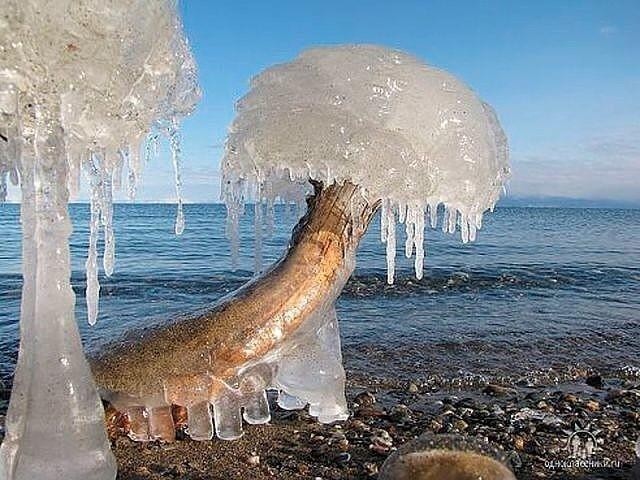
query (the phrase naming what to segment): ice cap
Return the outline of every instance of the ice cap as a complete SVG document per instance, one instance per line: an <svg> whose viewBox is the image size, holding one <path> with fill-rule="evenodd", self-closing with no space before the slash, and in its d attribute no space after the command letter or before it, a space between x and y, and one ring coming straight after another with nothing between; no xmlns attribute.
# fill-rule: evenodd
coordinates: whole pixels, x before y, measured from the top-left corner
<svg viewBox="0 0 640 480"><path fill-rule="evenodd" d="M463 241L474 238L484 211L493 207L509 174L507 140L492 108L460 81L445 71L429 66L411 55L384 47L368 45L347 45L309 49L292 61L269 68L252 79L250 92L237 103L237 115L230 128L225 155L222 162L223 194L232 218L236 217L239 206L252 193L258 199L291 198L295 191L305 190L310 179L328 184L348 181L359 186L370 202L383 201L383 242L393 235L391 249L395 255L395 217L406 223L411 245L406 252L421 248L415 238L424 223L424 214L429 208L434 221L439 203L445 205L445 230L453 231L459 223ZM416 271L421 276L422 265L418 253Z"/></svg>

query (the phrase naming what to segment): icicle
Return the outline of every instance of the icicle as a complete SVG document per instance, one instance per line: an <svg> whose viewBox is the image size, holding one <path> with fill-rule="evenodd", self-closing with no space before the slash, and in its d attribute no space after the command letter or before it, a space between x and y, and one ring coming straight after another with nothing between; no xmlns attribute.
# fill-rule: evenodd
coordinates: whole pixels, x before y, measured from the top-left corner
<svg viewBox="0 0 640 480"><path fill-rule="evenodd" d="M287 224L295 220L294 217L294 210L295 202L292 202L290 198L285 202L284 209L284 223Z"/></svg>
<svg viewBox="0 0 640 480"><path fill-rule="evenodd" d="M398 222L400 223L404 223L407 216L407 205L403 202L398 202Z"/></svg>
<svg viewBox="0 0 640 480"><path fill-rule="evenodd" d="M6 202L7 194L7 176L6 172L0 172L0 204L1 204Z"/></svg>
<svg viewBox="0 0 640 480"><path fill-rule="evenodd" d="M414 265L416 277L419 280L423 278L423 269L425 252L424 251L424 240L425 218L425 211L421 205L416 206L416 211L414 215L415 221L415 238L414 242L415 248L415 260Z"/></svg>
<svg viewBox="0 0 640 480"><path fill-rule="evenodd" d="M462 242L465 244L469 242L469 228L468 217L466 214L460 213L459 220L461 235Z"/></svg>
<svg viewBox="0 0 640 480"><path fill-rule="evenodd" d="M11 118L9 115L13 115L13 120L7 126L6 130L1 132L0 143L0 204L5 202L7 197L8 178L14 185L18 185L18 174L17 170L22 153L22 134L18 111L18 98L14 84L0 84L0 114L4 114L4 119Z"/></svg>
<svg viewBox="0 0 640 480"><path fill-rule="evenodd" d="M102 157L101 171L102 177L101 216L102 224L104 228L104 244L103 263L104 271L107 276L111 276L114 270L115 252L115 246L113 228L113 197L112 174L109 170L106 156L104 154Z"/></svg>
<svg viewBox="0 0 640 480"><path fill-rule="evenodd" d="M386 243L388 231L387 227L388 223L388 213L390 201L387 199L383 199L381 203L381 211L380 218L381 224L380 228L381 240L382 243Z"/></svg>
<svg viewBox="0 0 640 480"><path fill-rule="evenodd" d="M305 214L307 207L305 196L302 194L297 198L295 202L296 204L296 216L299 218L303 216Z"/></svg>
<svg viewBox="0 0 640 480"><path fill-rule="evenodd" d="M438 203L431 203L433 204L429 204L428 210L429 208L430 224L431 228L435 228L438 226L437 225Z"/></svg>
<svg viewBox="0 0 640 480"><path fill-rule="evenodd" d="M222 186L222 195L227 211L225 231L226 237L230 242L231 250L231 256L232 270L236 270L237 266L239 253L239 220L244 208L244 181L237 179L232 181L230 180Z"/></svg>
<svg viewBox="0 0 640 480"><path fill-rule="evenodd" d="M118 192L121 191L122 183L122 175L124 159L122 155L122 150L119 150L117 154L113 154L112 156L114 163L112 171L112 185L114 190Z"/></svg>
<svg viewBox="0 0 640 480"><path fill-rule="evenodd" d="M447 233L448 229L449 213L449 208L445 203L444 205L441 223L442 224L441 228L443 233Z"/></svg>
<svg viewBox="0 0 640 480"><path fill-rule="evenodd" d="M158 157L158 153L159 149L158 144L158 134L155 132L148 135L145 144L145 153L144 160L146 164L153 158Z"/></svg>
<svg viewBox="0 0 640 480"><path fill-rule="evenodd" d="M140 163L140 147L137 141L135 143L131 143L126 152L127 167L128 173L128 196L130 200L135 199L140 173L141 166Z"/></svg>
<svg viewBox="0 0 640 480"><path fill-rule="evenodd" d="M177 211L175 225L175 234L180 236L183 232L185 227L185 222L183 210L182 184L181 173L181 142L177 119L172 119L171 124L168 129L168 134L174 170L175 185L177 201Z"/></svg>
<svg viewBox="0 0 640 480"><path fill-rule="evenodd" d="M405 225L406 233L405 250L405 254L407 258L411 257L413 253L413 248L415 240L415 230L416 224L415 211L413 207L408 207L406 214Z"/></svg>
<svg viewBox="0 0 640 480"><path fill-rule="evenodd" d="M387 229L386 238L386 248L387 270L387 283L391 285L394 283L396 246L396 231L395 216L392 208L389 206L386 210L387 215L386 224Z"/></svg>
<svg viewBox="0 0 640 480"><path fill-rule="evenodd" d="M446 231L451 234L455 232L456 226L456 218L458 213L456 209L452 207L450 208L449 208L447 213L448 215L447 221L446 223L447 229Z"/></svg>
<svg viewBox="0 0 640 480"><path fill-rule="evenodd" d="M274 198L272 195L268 195L266 202L266 235L268 239L273 235L275 224L274 226L275 221Z"/></svg>
<svg viewBox="0 0 640 480"><path fill-rule="evenodd" d="M84 472L91 472L94 478L116 478L115 460L110 453L104 429L103 411L84 355L74 314L75 297L70 281L71 267L69 241L72 227L68 211L68 188L67 177L69 170L64 130L60 120L59 97L35 106L35 118L27 118L33 128L34 141L29 140L30 133L21 132L25 142L34 143L34 154L21 157L21 185L22 191L21 220L23 231L23 290L20 325L21 331L20 353L15 373L12 396L7 414L5 439L0 447L0 477L5 478L36 478L40 479L79 478L77 463L83 463ZM50 452L57 452L55 470L50 466Z"/></svg>
<svg viewBox="0 0 640 480"><path fill-rule="evenodd" d="M472 243L473 242L476 240L477 231L475 223L473 221L469 220L469 239Z"/></svg>
<svg viewBox="0 0 640 480"><path fill-rule="evenodd" d="M80 189L80 180L81 172L82 156L79 151L69 149L68 158L68 163L69 171L67 179L67 185L69 192L70 197L73 198L77 195Z"/></svg>
<svg viewBox="0 0 640 480"><path fill-rule="evenodd" d="M262 200L260 192L260 188L258 188L258 192L256 196L254 207L254 233L255 237L254 256L254 270L256 274L262 271L262 239L263 217Z"/></svg>
<svg viewBox="0 0 640 480"><path fill-rule="evenodd" d="M85 296L87 307L88 323L93 326L97 321L99 297L100 286L98 278L97 251L97 244L100 224L102 188L101 174L96 163L97 159L91 156L88 162L88 166L91 192L90 203L89 246L87 258L85 265L87 282Z"/></svg>

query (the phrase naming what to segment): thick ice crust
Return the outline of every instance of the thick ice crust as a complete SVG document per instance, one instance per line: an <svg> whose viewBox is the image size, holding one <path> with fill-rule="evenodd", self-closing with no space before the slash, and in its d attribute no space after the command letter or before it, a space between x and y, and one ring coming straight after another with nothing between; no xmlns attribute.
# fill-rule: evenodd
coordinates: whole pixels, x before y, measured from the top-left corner
<svg viewBox="0 0 640 480"><path fill-rule="evenodd" d="M253 197L268 204L278 198L288 201L305 190L308 178L328 184L348 181L359 186L370 201L382 200L387 207L383 220L390 228L407 219L407 256L416 251L416 273L421 277L424 216L428 209L435 220L438 204L446 207L442 222L448 232L460 228L463 241L472 240L480 226L483 212L493 207L509 174L507 141L493 110L465 85L449 73L427 65L414 57L399 51L372 45L348 45L307 50L291 62L267 69L252 80L250 92L237 103L237 115L230 129L223 165L223 195L229 211L231 239L237 242L237 219L245 199ZM393 278L393 264L388 270ZM385 242L389 233L383 232Z"/></svg>
<svg viewBox="0 0 640 480"><path fill-rule="evenodd" d="M17 185L29 164L24 155L39 116L55 110L65 151L66 184L72 198L78 190L83 169L87 177L91 203L91 238L87 261L87 304L90 324L97 320L98 284L97 239L101 226L104 230L103 268L106 275L111 275L114 269L115 250L112 224L114 191L120 189L126 175L129 195L133 199L141 176L144 158L154 154L157 131L166 134L169 139L174 167L178 210L175 231L180 234L184 228L181 194L179 120L193 110L200 96L195 63L183 33L175 1L119 0L106 3L96 0L8 0L3 6L0 22L0 50L3 60L0 78L0 201L5 200L8 180ZM141 154L141 149L151 131L155 135Z"/></svg>
<svg viewBox="0 0 640 480"><path fill-rule="evenodd" d="M118 410L127 415L129 428L128 435L135 441L170 440L175 437L174 426L176 418L171 415L172 406L186 407L187 412L187 433L193 440L210 440L214 435L225 440L238 439L243 433L243 420L250 424L260 424L269 422L271 417L267 394L269 390L278 392L278 405L286 410L299 409L309 406L309 413L324 424L344 420L349 416L344 394L345 374L342 365L338 324L334 309L330 308L309 319L298 331L265 357L246 365L240 366L235 377L227 382L206 374L167 378L164 382L164 394L143 399L106 392L102 395Z"/></svg>

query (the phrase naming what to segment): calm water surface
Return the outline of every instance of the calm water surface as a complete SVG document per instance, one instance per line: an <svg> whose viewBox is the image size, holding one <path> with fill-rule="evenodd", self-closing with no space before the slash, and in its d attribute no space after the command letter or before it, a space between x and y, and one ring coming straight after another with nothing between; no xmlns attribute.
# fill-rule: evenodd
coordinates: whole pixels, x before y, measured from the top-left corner
<svg viewBox="0 0 640 480"><path fill-rule="evenodd" d="M445 235L439 230L427 230L425 279L414 280L411 260L404 259L399 240L397 283L387 286L384 248L379 241L379 221L374 221L358 253L357 271L339 300L338 307L347 367L355 377L366 374L384 378L422 378L433 381L511 376L540 377L572 371L576 366L595 368L610 374L639 375L640 357L640 210L500 208L487 216L476 243L463 245L457 236ZM203 308L251 278L253 265L253 219L249 212L243 220L240 268L232 272L228 244L224 237L225 210L222 205L186 205L187 230L180 238L173 235L174 205L118 204L115 209L116 267L112 278L101 277L102 287L98 325L88 327L84 299L84 267L88 238L88 205L71 205L74 230L71 243L74 287L77 295L77 316L86 347L91 350L135 328ZM19 205L1 205L0 218L0 379L9 384L16 355L21 282ZM264 247L265 264L282 255L294 221L282 210L277 210L276 230Z"/></svg>

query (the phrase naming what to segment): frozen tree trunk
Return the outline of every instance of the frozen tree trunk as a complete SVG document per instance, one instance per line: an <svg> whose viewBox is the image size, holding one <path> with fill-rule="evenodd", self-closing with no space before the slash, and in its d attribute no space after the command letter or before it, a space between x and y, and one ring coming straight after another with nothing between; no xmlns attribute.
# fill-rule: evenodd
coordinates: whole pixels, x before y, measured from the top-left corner
<svg viewBox="0 0 640 480"><path fill-rule="evenodd" d="M38 479L113 480L116 474L116 465L104 431L102 407L82 347L74 316L75 298L70 282L70 256L68 244L71 228L67 207L68 202L66 155L58 109L51 105L36 107L35 134L25 140L20 165L22 188L21 218L23 233L23 288L20 323L21 340L11 399L6 420L6 435L0 450L0 478L8 480Z"/></svg>
<svg viewBox="0 0 640 480"><path fill-rule="evenodd" d="M169 404L186 407L189 417L189 432L195 432L198 439L212 438L208 404L213 405L216 432L220 438L233 439L241 434L240 408L244 407L244 418L251 423L262 423L270 418L264 388L275 388L281 392L279 403L285 408L299 408L308 403L312 414L321 421L328 422L346 418L346 404L344 398L344 372L341 362L339 334L333 305L354 268L356 248L379 204L369 204L362 196L358 187L347 183L323 188L315 184L315 195L308 200L308 210L294 230L288 252L271 269L227 297L211 310L193 318L186 318L136 336L130 341L108 348L92 362L92 369L103 396L117 409L127 414L129 435L137 440L173 439Z"/></svg>

